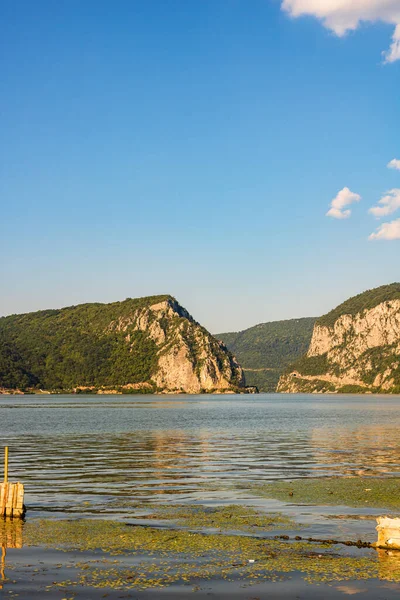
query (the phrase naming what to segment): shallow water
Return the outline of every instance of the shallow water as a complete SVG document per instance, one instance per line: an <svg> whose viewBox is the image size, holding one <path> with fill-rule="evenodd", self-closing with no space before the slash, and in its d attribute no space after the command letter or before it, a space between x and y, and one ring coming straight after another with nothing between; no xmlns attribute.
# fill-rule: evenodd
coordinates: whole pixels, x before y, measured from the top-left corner
<svg viewBox="0 0 400 600"><path fill-rule="evenodd" d="M282 479L352 475L375 476L400 476L400 397L376 396L328 396L261 394L257 396L43 396L0 396L0 443L10 445L10 479L24 481L30 514L37 512L97 514L124 514L124 502L140 501L177 502L240 498L253 483Z"/></svg>
<svg viewBox="0 0 400 600"><path fill-rule="evenodd" d="M232 577L232 581L216 578L205 580L184 581L161 588L152 588L145 590L134 590L114 589L110 586L97 588L80 585L57 586L53 584L66 581L77 576L83 565L86 570L93 563L106 570L108 561L113 567L114 557L105 560L94 553L82 553L78 555L80 568L77 564L77 554L39 548L35 550L37 563L32 564L32 548L8 550L8 560L7 571L11 579L16 579L17 583L5 583L4 592L10 598L18 597L18 600L41 600L45 597L49 600L75 599L80 600L90 600L130 598L136 600L184 600L194 598L198 600L220 599L233 600L258 600L270 598L285 600L339 600L353 595L362 600L399 600L400 584L385 579L385 563L381 563L383 571L381 579L335 581L329 584L305 582L304 574L294 571L288 576L277 576L277 580L256 582ZM131 566L133 573L137 563L131 559L127 564Z"/></svg>
<svg viewBox="0 0 400 600"><path fill-rule="evenodd" d="M205 561L204 577L185 578L164 588L129 588L132 573L154 561L153 553L133 554L131 550L118 561L104 549L94 552L41 545L35 535L33 546L24 538L35 517L46 515L48 526L82 524L81 519L61 522L59 518L83 516L122 520L126 523L174 528L174 522L165 523L150 516L160 510L151 503L170 504L201 503L211 505L229 503L253 505L264 511L281 511L306 527L291 524L286 531L292 541L299 532L304 536L374 541L376 537L374 515L381 512L371 507L304 506L289 497L287 502L257 497L253 489L255 484L286 480L332 476L400 477L400 397L374 396L292 396L267 394L255 396L31 396L20 397L0 396L0 445L10 445L10 479L25 483L25 502L28 507L27 523L11 522L12 535L6 532L2 540L2 561L0 567L0 590L23 599L42 598L111 598L130 597L140 599L197 597L235 598L243 600L268 597L285 599L338 598L354 594L367 600L399 598L398 555L383 550L377 558L378 570L357 575L357 568L327 584L314 582L309 570L315 569L325 578L324 565L331 551L357 559L374 555L375 551L342 546L314 549L299 571L273 575L271 580L259 581L248 564L245 576L207 578L216 566L212 553L198 560ZM105 581L98 589L85 579L95 569ZM172 553L162 567L174 568L183 561ZM283 531L267 529L254 535L267 538ZM88 521L91 539L93 521ZM129 578L123 575L125 567L129 569Z"/></svg>

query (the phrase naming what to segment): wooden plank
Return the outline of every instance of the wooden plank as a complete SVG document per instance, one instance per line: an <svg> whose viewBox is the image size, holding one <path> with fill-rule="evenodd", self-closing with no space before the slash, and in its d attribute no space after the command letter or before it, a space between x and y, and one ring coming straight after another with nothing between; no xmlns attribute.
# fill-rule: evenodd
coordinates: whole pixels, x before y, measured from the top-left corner
<svg viewBox="0 0 400 600"><path fill-rule="evenodd" d="M24 498L24 486L19 481L17 484L17 494L15 508L23 512Z"/></svg>
<svg viewBox="0 0 400 600"><path fill-rule="evenodd" d="M4 517L4 516L21 518L24 513L24 486L20 483L8 483L10 482L0 484L0 517Z"/></svg>
<svg viewBox="0 0 400 600"><path fill-rule="evenodd" d="M7 497L6 504L6 508L5 512L6 516L12 516L13 508L14 487L14 484L8 484Z"/></svg>
<svg viewBox="0 0 400 600"><path fill-rule="evenodd" d="M1 484L0 487L0 516L3 516L3 508L4 492L5 484Z"/></svg>
<svg viewBox="0 0 400 600"><path fill-rule="evenodd" d="M7 483L3 483L0 487L0 516L4 516L5 514L5 510L8 484Z"/></svg>

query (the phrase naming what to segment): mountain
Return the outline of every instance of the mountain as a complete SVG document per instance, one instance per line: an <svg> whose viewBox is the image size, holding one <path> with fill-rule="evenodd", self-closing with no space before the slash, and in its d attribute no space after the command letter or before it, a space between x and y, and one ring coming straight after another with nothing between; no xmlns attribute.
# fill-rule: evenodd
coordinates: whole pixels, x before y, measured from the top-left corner
<svg viewBox="0 0 400 600"><path fill-rule="evenodd" d="M245 391L243 371L227 348L194 320L184 308L171 296L165 295L105 304L95 303L0 318L0 389L7 390L41 389L55 391L98 392L184 392L188 393L236 391Z"/></svg>
<svg viewBox="0 0 400 600"><path fill-rule="evenodd" d="M216 334L217 339L220 339L237 358L244 370L247 384L258 387L260 391L270 392L275 391L280 377L286 367L306 352L311 339L315 318L300 318L259 324L244 331Z"/></svg>
<svg viewBox="0 0 400 600"><path fill-rule="evenodd" d="M400 393L400 283L394 283L370 290L351 298L316 321L310 345L307 354L289 368L279 381L278 392L355 392Z"/></svg>

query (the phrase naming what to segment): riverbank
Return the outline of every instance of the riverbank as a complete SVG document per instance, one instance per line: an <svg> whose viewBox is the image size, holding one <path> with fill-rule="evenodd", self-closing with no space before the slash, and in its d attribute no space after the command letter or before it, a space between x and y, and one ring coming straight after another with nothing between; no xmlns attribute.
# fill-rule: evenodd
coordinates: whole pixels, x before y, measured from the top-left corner
<svg viewBox="0 0 400 600"><path fill-rule="evenodd" d="M269 513L243 505L210 508L198 506L159 506L142 516L142 524L97 519L29 519L24 523L19 521L3 522L0 533L2 547L8 548L4 568L3 592L10 598L28 599L44 597L52 599L123 598L193 597L194 592L197 598L257 598L274 590L274 597L291 598L312 598L318 586L324 585L324 597L338 598L347 593L359 593L365 598L373 598L378 589L385 589L385 598L394 599L400 592L400 553L377 550L373 548L310 540L311 529L281 514Z"/></svg>
<svg viewBox="0 0 400 600"><path fill-rule="evenodd" d="M399 600L398 554L344 544L359 540L371 544L377 541L376 517L387 514L399 516L399 399L384 397L334 397L261 395L250 397L106 397L85 395L80 397L58 396L3 397L0 406L0 431L3 442L10 446L10 480L25 483L26 521L18 531L5 533L4 597L19 600L80 600L130 598L141 600L182 598L265 599L338 599L350 594L367 599ZM311 539L346 543L325 543Z"/></svg>

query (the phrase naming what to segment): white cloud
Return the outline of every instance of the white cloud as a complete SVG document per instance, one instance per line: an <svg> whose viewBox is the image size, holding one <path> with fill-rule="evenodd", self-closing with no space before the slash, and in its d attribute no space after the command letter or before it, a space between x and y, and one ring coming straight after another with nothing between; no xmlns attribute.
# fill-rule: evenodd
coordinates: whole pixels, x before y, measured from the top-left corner
<svg viewBox="0 0 400 600"><path fill-rule="evenodd" d="M400 239L400 218L391 222L385 223L380 226L375 233L373 233L369 236L369 240L393 240Z"/></svg>
<svg viewBox="0 0 400 600"><path fill-rule="evenodd" d="M393 62L400 59L400 0L282 0L282 9L294 17L305 15L314 16L322 21L323 25L339 36L344 36L348 31L355 30L363 22L371 22L382 21L394 25L395 29L392 39L392 43L388 51L384 53L386 63Z"/></svg>
<svg viewBox="0 0 400 600"><path fill-rule="evenodd" d="M400 59L400 24L397 24L394 33L392 37L392 43L388 51L383 53L385 57L385 62L390 63Z"/></svg>
<svg viewBox="0 0 400 600"><path fill-rule="evenodd" d="M392 159L387 165L387 167L393 169L400 170L400 160L396 159Z"/></svg>
<svg viewBox="0 0 400 600"><path fill-rule="evenodd" d="M400 208L400 189L396 188L387 192L387 195L386 195L380 199L377 206L370 208L368 212L379 218L389 215L393 213Z"/></svg>
<svg viewBox="0 0 400 600"><path fill-rule="evenodd" d="M344 210L345 207L355 202L359 202L361 200L361 196L351 191L348 187L344 187L331 202L331 207L325 215L338 219L344 219L349 218L351 214L351 210L349 209Z"/></svg>

